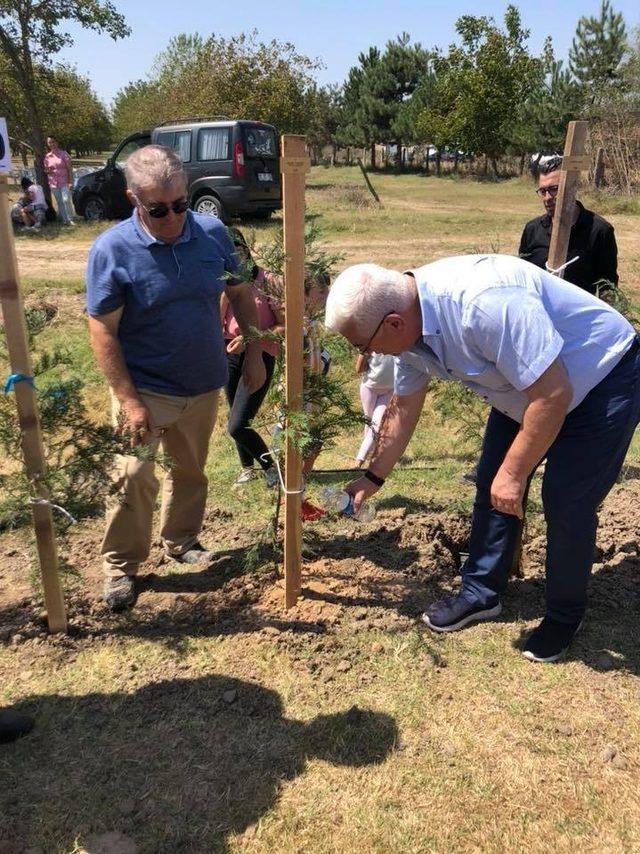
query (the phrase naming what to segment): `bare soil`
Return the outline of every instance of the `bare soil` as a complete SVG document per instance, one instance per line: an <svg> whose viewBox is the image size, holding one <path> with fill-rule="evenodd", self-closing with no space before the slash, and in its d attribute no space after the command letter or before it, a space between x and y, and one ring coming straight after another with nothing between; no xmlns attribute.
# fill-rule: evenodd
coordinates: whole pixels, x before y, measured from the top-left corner
<svg viewBox="0 0 640 854"><path fill-rule="evenodd" d="M102 580L98 555L102 525L90 521L73 529L62 552L65 560L80 577L70 580L68 598L69 636L48 637L42 599L32 591L24 566L34 557L24 545L24 535L5 535L2 540L0 580L0 640L15 645L68 647L102 642L122 632L200 634L307 632L309 636L331 633L338 624L354 618L377 625L405 624L414 619L434 598L456 587L461 552L468 550L469 519L460 515L420 512L408 514L404 508L381 510L372 524L365 526L343 521L308 525L305 536L302 594L297 606L286 613L283 609L283 581L274 563L254 572L247 572L244 560L246 549L255 541L255 531L237 532L229 513L212 507L208 512L202 537L205 544L225 543L216 561L206 569L179 566L164 557L158 540L154 543L149 560L141 568L139 578L140 591L133 615L112 615L99 600ZM601 511L593 576L592 607L625 608L640 606L640 544L638 534L639 480L627 480L610 494ZM520 579L514 580L521 612L532 595L539 606L543 588L545 544L544 536L538 536L525 543Z"/></svg>

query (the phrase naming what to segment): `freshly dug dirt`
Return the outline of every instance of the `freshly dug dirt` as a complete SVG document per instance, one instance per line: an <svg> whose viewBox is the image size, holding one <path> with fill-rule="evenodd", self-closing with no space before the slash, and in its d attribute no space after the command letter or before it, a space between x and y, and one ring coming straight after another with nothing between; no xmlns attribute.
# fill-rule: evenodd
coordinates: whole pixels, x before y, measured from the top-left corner
<svg viewBox="0 0 640 854"><path fill-rule="evenodd" d="M283 585L278 566L271 563L254 572L246 570L244 554L255 538L255 531L234 532L234 521L224 510L210 509L202 538L205 543L224 543L217 560L207 569L180 566L164 559L158 541L140 573L138 602L132 616L112 615L99 600L101 577L98 553L102 524L98 519L74 528L62 553L77 575L68 585L69 631L68 637L48 637L42 599L31 590L26 567L34 557L20 544L24 536L5 535L0 541L0 640L12 644L75 646L107 639L118 633L155 634L201 634L302 632L313 636L330 632L345 619L370 626L391 627L415 618L433 598L456 587L461 554L468 550L469 518L453 514L408 513L402 508L381 511L373 523L364 527L348 520L315 523L305 528L305 556L301 597L297 606L286 613L283 609ZM616 608L640 603L640 546L638 534L639 481L630 479L614 490L602 508L594 569L593 604ZM545 539L540 535L525 543L519 593L540 597L544 574Z"/></svg>

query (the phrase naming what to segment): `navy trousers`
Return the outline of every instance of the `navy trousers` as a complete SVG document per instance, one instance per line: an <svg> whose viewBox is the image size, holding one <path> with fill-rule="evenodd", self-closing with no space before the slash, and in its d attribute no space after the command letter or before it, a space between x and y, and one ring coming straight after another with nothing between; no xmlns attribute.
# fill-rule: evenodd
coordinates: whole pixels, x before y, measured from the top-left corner
<svg viewBox="0 0 640 854"><path fill-rule="evenodd" d="M598 508L616 481L640 417L640 349L638 338L616 366L567 417L557 437L547 452L542 489L542 498L547 529L546 580L546 613L549 618L568 623L579 621L585 612L588 582L594 555ZM492 408L488 420L477 474L477 490L473 513L469 557L461 569L463 594L472 602L491 605L505 588L515 549L519 520L514 516L497 511L491 507L490 486L521 425Z"/></svg>

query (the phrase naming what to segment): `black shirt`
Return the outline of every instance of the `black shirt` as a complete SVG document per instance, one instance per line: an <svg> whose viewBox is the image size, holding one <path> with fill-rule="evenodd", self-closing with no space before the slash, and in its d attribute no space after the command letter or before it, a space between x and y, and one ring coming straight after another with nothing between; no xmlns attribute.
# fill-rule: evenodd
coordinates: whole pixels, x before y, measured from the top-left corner
<svg viewBox="0 0 640 854"><path fill-rule="evenodd" d="M563 278L593 294L596 292L596 283L606 280L618 285L617 262L617 247L613 226L604 219L577 202L580 212L577 220L571 229L567 259L579 258L564 269ZM519 250L520 257L546 270L552 227L552 218L546 214L528 222L525 226L521 239Z"/></svg>

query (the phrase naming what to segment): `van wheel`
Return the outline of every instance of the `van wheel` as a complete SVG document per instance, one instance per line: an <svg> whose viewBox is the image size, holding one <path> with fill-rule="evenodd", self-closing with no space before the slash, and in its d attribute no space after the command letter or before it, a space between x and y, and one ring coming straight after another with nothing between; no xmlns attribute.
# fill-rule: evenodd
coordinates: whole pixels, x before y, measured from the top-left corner
<svg viewBox="0 0 640 854"><path fill-rule="evenodd" d="M85 201L83 214L86 221L99 221L107 218L107 212L105 202L98 196L91 196Z"/></svg>
<svg viewBox="0 0 640 854"><path fill-rule="evenodd" d="M223 219L223 210L222 205L218 198L212 195L202 195L197 199L193 205L193 210L197 213L213 216L220 219Z"/></svg>

